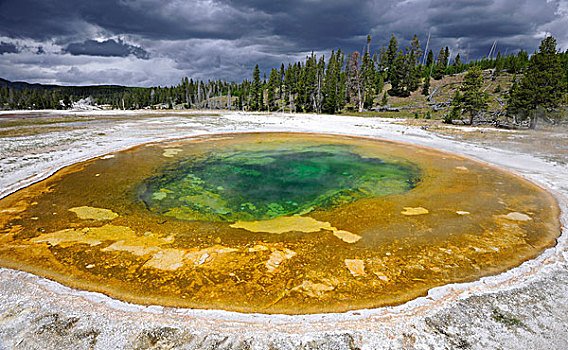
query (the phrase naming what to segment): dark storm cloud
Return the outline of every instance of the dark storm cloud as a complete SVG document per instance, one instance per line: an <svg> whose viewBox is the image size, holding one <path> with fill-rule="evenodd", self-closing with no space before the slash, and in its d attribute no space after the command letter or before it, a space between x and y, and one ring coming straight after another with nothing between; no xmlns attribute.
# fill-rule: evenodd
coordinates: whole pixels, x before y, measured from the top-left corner
<svg viewBox="0 0 568 350"><path fill-rule="evenodd" d="M0 5L0 33L12 37L27 37L37 39L61 39L67 36L74 36L79 33L97 30L117 34L131 34L153 39L166 39L171 40L193 38L214 38L235 39L247 33L262 31L263 14L253 9L239 11L229 5L213 1L176 1L170 2L146 0L139 1L129 0L49 0L8 0Z"/></svg>
<svg viewBox="0 0 568 350"><path fill-rule="evenodd" d="M149 57L148 53L143 48L136 46L127 44L120 40L116 41L111 39L110 40L102 41L89 40L79 43L71 43L63 50L73 55L85 55L92 56L115 57L124 57L132 55L142 59L148 59Z"/></svg>
<svg viewBox="0 0 568 350"><path fill-rule="evenodd" d="M118 76L136 83L175 83L185 74L200 79L224 78L237 80L250 76L254 64L259 63L263 70L303 58L312 51L326 53L339 47L345 51L362 50L369 32L373 38L371 49L376 52L382 44L386 44L392 33L396 34L402 46L407 45L413 35L417 34L423 43L431 32L430 47L437 53L441 46L449 46L453 57L458 52L468 52L471 59L486 55L494 41L498 41L497 48L503 52L524 49L532 52L547 32L555 36L564 50L568 45L568 0L300 0L278 1L252 0L195 0L191 1L135 0L0 0L0 39L8 43L16 41L21 57L17 59L10 55L11 61L0 62L0 76L36 76L45 79L86 79L93 73L92 80ZM110 76L101 73L108 64L114 73ZM42 50L29 51L23 48L42 46ZM70 68L76 68L82 74L68 74ZM41 52L42 60L34 59Z"/></svg>
<svg viewBox="0 0 568 350"><path fill-rule="evenodd" d="M65 35L70 35L78 31L82 31L85 24L81 19L80 13L75 10L74 1L56 0L45 1L37 0L8 0L0 2L0 34L10 37L19 38L47 39Z"/></svg>
<svg viewBox="0 0 568 350"><path fill-rule="evenodd" d="M0 42L0 55L4 54L5 53L17 53L19 52L15 44L6 42Z"/></svg>
<svg viewBox="0 0 568 350"><path fill-rule="evenodd" d="M294 0L283 2L276 1L242 0L224 2L243 11L250 9L256 9L269 15L271 19L270 26L274 35L288 39L296 43L301 50L320 50L338 46L342 44L354 45L348 42L354 37L367 34L372 26L377 14L374 9L373 2L365 1L340 1L318 0ZM388 7L389 1L384 1L383 9Z"/></svg>
<svg viewBox="0 0 568 350"><path fill-rule="evenodd" d="M488 53L490 45L496 40L501 49L523 49L533 51L537 46L542 37L536 37L540 27L554 21L559 4L559 1L497 0L485 0L475 1L461 0L453 1L433 0L428 10L427 25L432 29L432 33L439 42L457 40L461 49L470 48L472 57L479 57ZM555 35L567 35L564 33L554 33Z"/></svg>

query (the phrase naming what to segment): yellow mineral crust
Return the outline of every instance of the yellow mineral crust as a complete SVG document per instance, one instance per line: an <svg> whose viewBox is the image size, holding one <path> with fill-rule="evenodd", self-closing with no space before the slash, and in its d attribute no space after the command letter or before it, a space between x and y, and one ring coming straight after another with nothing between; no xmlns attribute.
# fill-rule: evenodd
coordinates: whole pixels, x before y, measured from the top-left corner
<svg viewBox="0 0 568 350"><path fill-rule="evenodd" d="M263 245L256 245L251 248L248 249L248 252L254 253L256 252L260 252L269 250L270 249Z"/></svg>
<svg viewBox="0 0 568 350"><path fill-rule="evenodd" d="M31 239L32 242L37 243L45 242L53 245L57 245L67 247L74 244L83 243L92 246L98 245L105 241L116 241L118 240L130 242L130 245L134 245L133 240L140 239L132 229L124 226L105 225L101 227L87 227L83 229L67 229L50 233L46 233Z"/></svg>
<svg viewBox="0 0 568 350"><path fill-rule="evenodd" d="M273 219L264 221L254 221L250 222L244 221L239 221L229 226L233 228L239 228L247 230L251 232L260 233L270 233L279 234L297 231L295 232L314 233L323 230L331 231L336 237L347 243L354 243L360 240L361 236L355 234L344 230L339 230L331 225L329 222L324 222L316 220L310 217L302 216L284 216Z"/></svg>
<svg viewBox="0 0 568 350"><path fill-rule="evenodd" d="M253 221L249 222L245 221L238 221L230 226L234 228L240 228L257 233L261 232L268 233L280 234L288 232L299 231L297 232L312 233L317 232L323 229L327 229L331 230L332 227L330 223L318 221L310 217L296 216L285 216L281 217L278 217L274 219L263 221Z"/></svg>
<svg viewBox="0 0 568 350"><path fill-rule="evenodd" d="M118 241L101 250L105 252L110 251L122 251L130 253L134 255L140 256L144 256L155 252L159 250L159 248L154 246L149 247L142 245L136 245L129 243L124 242L126 241Z"/></svg>
<svg viewBox="0 0 568 350"><path fill-rule="evenodd" d="M414 216L428 214L429 212L428 210L422 207L404 207L402 212L401 210L401 214L409 216Z"/></svg>
<svg viewBox="0 0 568 350"><path fill-rule="evenodd" d="M264 264L268 272L271 273L277 272L280 264L296 255L294 251L287 249L280 250L276 250L272 252L268 261Z"/></svg>
<svg viewBox="0 0 568 350"><path fill-rule="evenodd" d="M83 206L79 207L75 207L68 210L77 215L80 219L85 220L89 220L89 219L101 221L112 220L118 217L119 215L108 209L90 207L88 206Z"/></svg>
<svg viewBox="0 0 568 350"><path fill-rule="evenodd" d="M502 218L513 221L529 221L533 219L529 216L525 214L517 212L512 212L506 215L501 215Z"/></svg>
<svg viewBox="0 0 568 350"><path fill-rule="evenodd" d="M151 267L162 270L172 271L178 269L184 265L183 258L186 252L180 249L163 249L158 251L153 254L151 259L147 261L143 267Z"/></svg>
<svg viewBox="0 0 568 350"><path fill-rule="evenodd" d="M163 238L152 234L141 236L137 235L131 228L123 226L119 226L107 224L101 227L89 227L81 229L66 229L50 233L43 234L30 240L35 243L45 242L53 245L68 246L82 243L94 246L106 241L114 241L115 243L104 249L111 250L121 250L129 252L136 251L140 253L140 247L146 249L160 245L171 243L173 239L172 237ZM120 243L121 242L128 242L128 244Z"/></svg>
<svg viewBox="0 0 568 350"><path fill-rule="evenodd" d="M344 262L346 266L354 277L365 276L366 276L364 261L359 259L345 259Z"/></svg>
<svg viewBox="0 0 568 350"><path fill-rule="evenodd" d="M209 248L199 249L193 249L186 251L184 257L184 261L196 266L202 265L211 261L218 257L220 255L236 252L239 250L232 248L226 247L219 245L215 245Z"/></svg>
<svg viewBox="0 0 568 350"><path fill-rule="evenodd" d="M217 245L202 249L195 248L191 249L149 247L142 245L126 245L121 240L102 250L103 251L116 250L129 252L135 255L144 256L151 254L151 258L142 266L146 268L154 268L167 271L173 271L185 266L199 266L211 262L221 255L239 251L236 249Z"/></svg>
<svg viewBox="0 0 568 350"><path fill-rule="evenodd" d="M122 226L107 225L100 227L90 227L82 229L68 229L41 235L30 240L35 243L45 242L54 245L66 247L76 244L87 244L93 247L107 241L116 241L100 251L104 252L113 251L126 252L138 256L151 256L144 266L164 270L174 271L188 263L192 265L201 265L214 259L219 255L239 251L235 249L218 245L203 249L192 249L160 248L160 246L174 242L172 236L164 238L150 233L142 236L137 235L131 228ZM282 255L286 259L296 254L288 250Z"/></svg>
<svg viewBox="0 0 568 350"><path fill-rule="evenodd" d="M291 290L293 291L297 291L307 295L314 298L319 298L323 297L325 293L329 292L335 289L335 287L329 284L321 283L316 283L309 280L304 280L301 284Z"/></svg>
<svg viewBox="0 0 568 350"><path fill-rule="evenodd" d="M171 158L178 154L178 153L182 152L182 149L176 148L174 149L166 149L163 153L162 155L165 157Z"/></svg>
<svg viewBox="0 0 568 350"><path fill-rule="evenodd" d="M340 239L347 243L354 243L360 240L362 237L358 235L352 233L348 231L343 230L339 230L332 228L333 230L332 229L334 236L335 236Z"/></svg>

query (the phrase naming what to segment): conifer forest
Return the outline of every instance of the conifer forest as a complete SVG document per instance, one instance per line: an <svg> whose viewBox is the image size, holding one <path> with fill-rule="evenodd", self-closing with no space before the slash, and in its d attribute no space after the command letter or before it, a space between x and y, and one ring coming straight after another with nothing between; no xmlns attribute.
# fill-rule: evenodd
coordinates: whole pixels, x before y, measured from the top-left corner
<svg viewBox="0 0 568 350"><path fill-rule="evenodd" d="M108 109L223 109L230 110L330 114L398 110L389 104L393 97L399 102L413 95L420 94L429 102L433 94L432 83L448 77L464 75L450 101L446 102L447 111L443 115L444 121L472 124L483 115L494 121L500 116L507 116L515 125L523 122L530 127L534 126L538 117L554 122L561 122L566 119L566 110L568 86L568 53L557 50L554 37L546 37L534 54L523 50L505 55L492 49L489 55L477 60L470 60L461 52L453 54L447 46L436 52L423 46L415 34L407 47L401 47L396 36L392 35L389 42L378 47L368 35L364 50L347 53L338 48L327 57L311 53L304 60L275 67L260 67L257 63L252 70L252 78L238 82L225 80L203 81L184 77L179 85L149 88L118 86L64 86L15 83L0 79L0 109L71 109L74 102L81 101ZM508 88L504 89L499 85L492 91L483 88L483 76L494 81L503 74L508 74ZM499 93L500 111L488 111L489 94Z"/></svg>

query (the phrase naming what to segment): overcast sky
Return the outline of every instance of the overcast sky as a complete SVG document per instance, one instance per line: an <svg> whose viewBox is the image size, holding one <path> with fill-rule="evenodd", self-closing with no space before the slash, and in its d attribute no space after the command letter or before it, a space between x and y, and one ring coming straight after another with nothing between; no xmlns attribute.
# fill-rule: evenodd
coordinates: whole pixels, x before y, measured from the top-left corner
<svg viewBox="0 0 568 350"><path fill-rule="evenodd" d="M429 32L431 36L430 46L436 54L442 45L450 47L453 57L460 51L463 58L468 50L470 59L488 54L494 40L498 40L497 49L504 53L523 49L533 52L547 33L556 37L561 50L568 49L568 0L378 0L372 1L350 0L192 0L188 1L138 0L0 0L0 77L11 80L70 85L111 84L146 86L177 84L184 76L200 79L216 79L239 80L250 77L254 64L259 63L262 71L302 59L312 51L328 56L331 50L340 47L345 51L361 50L365 45L367 33L372 35L371 49L376 52L394 33L405 46L415 32L424 45Z"/></svg>

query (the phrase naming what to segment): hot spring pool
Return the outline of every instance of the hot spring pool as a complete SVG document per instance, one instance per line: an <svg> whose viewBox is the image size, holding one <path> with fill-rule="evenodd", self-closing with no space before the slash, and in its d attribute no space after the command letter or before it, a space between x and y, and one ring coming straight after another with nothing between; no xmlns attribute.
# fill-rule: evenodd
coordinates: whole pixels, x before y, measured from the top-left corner
<svg viewBox="0 0 568 350"><path fill-rule="evenodd" d="M496 168L452 154L410 145L356 137L290 133L250 133L202 136L180 141L145 145L64 168L52 176L0 200L0 265L41 275L73 287L104 293L134 303L246 312L297 314L334 312L399 304L425 294L429 289L446 284L477 279L516 266L554 244L560 230L558 206L551 195L530 182Z"/></svg>

